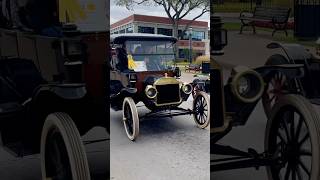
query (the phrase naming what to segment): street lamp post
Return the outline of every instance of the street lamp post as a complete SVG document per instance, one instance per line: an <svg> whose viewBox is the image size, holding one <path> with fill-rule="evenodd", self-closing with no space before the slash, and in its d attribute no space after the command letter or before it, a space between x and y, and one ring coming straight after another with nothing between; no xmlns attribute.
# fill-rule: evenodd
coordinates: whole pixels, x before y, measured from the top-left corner
<svg viewBox="0 0 320 180"><path fill-rule="evenodd" d="M192 27L190 27L189 30L189 61L191 65L192 63Z"/></svg>

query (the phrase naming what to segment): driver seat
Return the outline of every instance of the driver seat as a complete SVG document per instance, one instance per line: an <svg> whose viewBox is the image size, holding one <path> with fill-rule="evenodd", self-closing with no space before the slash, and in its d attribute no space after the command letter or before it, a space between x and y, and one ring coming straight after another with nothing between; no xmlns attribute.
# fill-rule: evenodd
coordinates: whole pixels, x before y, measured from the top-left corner
<svg viewBox="0 0 320 180"><path fill-rule="evenodd" d="M122 72L126 70L128 70L128 59L126 50L123 48L116 48L116 52L118 60L118 62L116 66L116 68L120 70Z"/></svg>

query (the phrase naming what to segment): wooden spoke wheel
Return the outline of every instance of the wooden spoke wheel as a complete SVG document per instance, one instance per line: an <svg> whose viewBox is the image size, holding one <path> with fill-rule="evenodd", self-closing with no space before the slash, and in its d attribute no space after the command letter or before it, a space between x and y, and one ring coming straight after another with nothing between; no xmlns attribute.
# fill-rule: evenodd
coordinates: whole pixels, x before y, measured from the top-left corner
<svg viewBox="0 0 320 180"><path fill-rule="evenodd" d="M266 152L271 155L276 159L276 163L267 167L268 176L270 180L315 180L319 178L320 166L319 162L320 154L320 129L319 127L320 117L313 107L310 102L303 97L298 95L285 95L279 99L279 101L272 110L271 117L268 121L266 130L265 145Z"/></svg>
<svg viewBox="0 0 320 180"><path fill-rule="evenodd" d="M126 97L123 102L123 121L126 133L129 139L133 141L136 139L139 133L139 118L136 105L134 101L131 97Z"/></svg>
<svg viewBox="0 0 320 180"><path fill-rule="evenodd" d="M201 91L199 91L196 96L193 102L193 109L194 115L193 113L195 123L198 127L203 129L207 127L209 125L210 121L210 101L209 97L205 92Z"/></svg>

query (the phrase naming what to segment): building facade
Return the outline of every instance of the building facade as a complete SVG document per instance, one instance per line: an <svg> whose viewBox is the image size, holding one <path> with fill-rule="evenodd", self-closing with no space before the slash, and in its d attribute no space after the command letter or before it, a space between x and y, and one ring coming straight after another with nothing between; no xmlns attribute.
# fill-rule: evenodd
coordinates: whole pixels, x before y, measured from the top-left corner
<svg viewBox="0 0 320 180"><path fill-rule="evenodd" d="M169 36L173 36L173 30L170 19L165 17L150 16L134 14L132 15L112 24L111 23L111 28L110 33L113 34L136 33L140 33L161 34ZM209 39L208 22L202 21L194 21L190 24L190 28L192 28L192 49L194 57L202 55L209 55ZM179 40L177 43L179 50L179 58L184 59L189 59L189 45L190 47L189 39L189 35L186 31L183 36ZM178 33L181 35L183 32L187 24L191 22L190 20L180 20Z"/></svg>

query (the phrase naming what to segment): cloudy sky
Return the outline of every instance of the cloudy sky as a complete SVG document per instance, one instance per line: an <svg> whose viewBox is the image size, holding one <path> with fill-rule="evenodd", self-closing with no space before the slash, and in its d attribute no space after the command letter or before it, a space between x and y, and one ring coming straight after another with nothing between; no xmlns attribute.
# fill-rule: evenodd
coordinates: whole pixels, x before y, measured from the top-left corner
<svg viewBox="0 0 320 180"><path fill-rule="evenodd" d="M137 6L134 7L134 11L127 10L125 7L121 7L116 5L115 2L115 0L111 0L110 3L110 22L111 24L117 21L129 16L133 14L140 14L145 15L160 16L167 17L167 16L165 12L162 7L162 6ZM200 14L201 10L195 10L188 15L187 15L185 19L192 19L199 14ZM198 19L199 20L205 21L209 22L210 17L209 19L210 14L208 12Z"/></svg>

